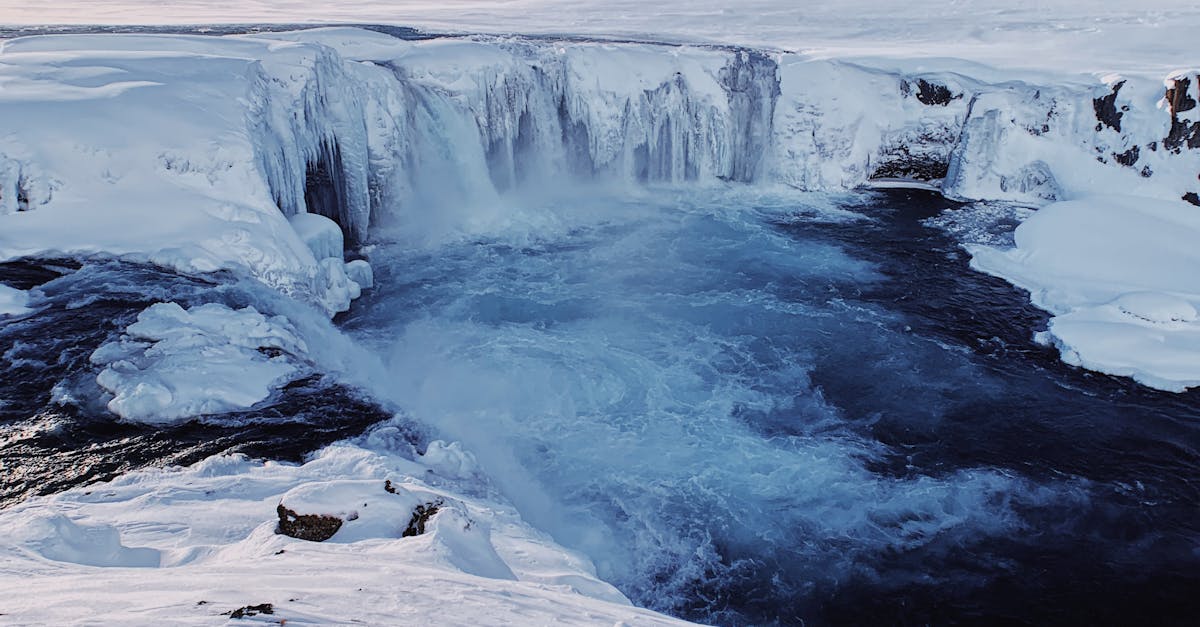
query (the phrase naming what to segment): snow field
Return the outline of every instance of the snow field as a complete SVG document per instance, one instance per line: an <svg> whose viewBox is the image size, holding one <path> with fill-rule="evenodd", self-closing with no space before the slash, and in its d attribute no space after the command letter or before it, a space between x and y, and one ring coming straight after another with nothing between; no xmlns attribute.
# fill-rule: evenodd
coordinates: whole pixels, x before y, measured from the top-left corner
<svg viewBox="0 0 1200 627"><path fill-rule="evenodd" d="M45 254L129 256L191 273L234 269L332 316L374 281L369 263L342 259L346 241L361 244L375 225L419 243L461 241L510 221L498 193L530 183L559 184L580 173L616 181L722 186L729 180L821 190L854 188L885 172L904 179L910 165L947 164L940 188L952 197L1046 205L1017 230L1015 250L972 248L976 267L1029 288L1037 304L1057 315L1044 337L1070 362L1175 391L1200 383L1194 215L1179 195L1195 189L1200 153L1157 148L1170 124L1157 65L1098 80L1075 67L1047 67L1029 75L948 59L739 52L705 47L483 38L408 42L349 28L249 37L72 36L22 38L0 46L0 258ZM632 608L581 559L523 524L512 507L478 494L479 466L458 444L432 443L419 463L390 454L369 441L330 447L301 467L217 457L190 468L137 472L111 483L31 501L0 513L0 523L15 531L0 549L0 583L30 591L5 613L21 621L209 622L222 610L271 601L291 623L420 620L465 624L518 616L521 621L652 624L667 619ZM223 306L159 303L93 357L114 412L127 420L159 423L251 406L332 350L309 344L301 322ZM1017 524L994 498L1026 489L1004 477L971 473L931 482L881 482L862 466L862 452L819 441L798 451L762 450L757 456L763 476L779 471L775 459L809 456L804 482L851 505L873 489L879 512L830 505L829 516L787 521L887 549L948 531L1009 533ZM425 320L399 339L419 349L395 358L402 368L497 381L494 370L553 382L570 370L523 353L530 344L514 329L510 345L477 343L478 322ZM527 408L567 401L546 393L533 401L480 385L484 408L462 399L462 412L443 419L482 449L495 442L452 421L487 412L502 424L528 425ZM273 534L274 507L281 502L346 520L331 542L312 545ZM522 506L581 545L616 546L539 494L524 495ZM565 341L551 360L587 365L616 338L643 349L616 317L599 319L594 348ZM571 380L602 411L625 400L619 360L601 383ZM673 363L640 365L682 379L696 406L720 405L702 377ZM397 538L413 507L436 497L447 502L424 537ZM460 389L413 377L399 388L431 411ZM697 426L691 414L640 427L680 439ZM486 467L514 472L500 481L529 483L520 465L498 446ZM1094 103L1125 81L1113 99L1121 128L1098 123ZM637 570L656 558L649 550L614 556L610 571ZM946 101L929 104L916 95L920 79L947 89ZM3 287L0 312L22 314L26 295ZM658 451L631 437L617 442L653 462ZM700 352L680 359L701 375L711 369ZM333 195L309 196L308 182L322 177ZM667 481L689 482L679 466L660 469ZM570 437L587 439L611 428L598 423ZM644 494L637 477L627 482L634 500ZM590 477L567 475L562 480L587 488ZM574 442L580 452L613 438ZM515 374L511 363L524 357L532 365ZM320 573L322 588L303 584Z"/></svg>

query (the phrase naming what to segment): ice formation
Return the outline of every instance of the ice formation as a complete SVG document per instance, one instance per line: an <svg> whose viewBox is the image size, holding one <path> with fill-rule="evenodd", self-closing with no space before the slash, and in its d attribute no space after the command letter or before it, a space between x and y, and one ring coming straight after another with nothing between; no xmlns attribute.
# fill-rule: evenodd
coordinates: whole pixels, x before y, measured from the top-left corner
<svg viewBox="0 0 1200 627"><path fill-rule="evenodd" d="M213 303L185 309L174 303L159 303L143 311L120 339L103 345L92 354L91 361L104 368L96 378L100 385L115 396L108 403L109 410L127 420L154 423L169 423L177 420L247 408L265 399L276 386L289 380L300 372L307 347L287 320L279 316L267 318L250 307L239 310Z"/></svg>
<svg viewBox="0 0 1200 627"><path fill-rule="evenodd" d="M807 190L837 190L896 179L931 183L949 196L967 200L1005 200L1037 206L1094 194L1117 193L1173 202L1177 212L1200 202L1199 72L1180 69L1161 81L1137 76L1032 75L1035 80L950 59L909 65L897 61L820 59L800 54L714 47L483 37L406 41L357 28L332 28L237 37L98 35L20 38L3 42L0 103L0 256L100 253L133 256L193 273L231 268L332 313L345 310L371 280L365 261L343 264L341 247L360 247L375 227L429 234L494 213L499 192L597 180L620 183L781 184Z"/></svg>

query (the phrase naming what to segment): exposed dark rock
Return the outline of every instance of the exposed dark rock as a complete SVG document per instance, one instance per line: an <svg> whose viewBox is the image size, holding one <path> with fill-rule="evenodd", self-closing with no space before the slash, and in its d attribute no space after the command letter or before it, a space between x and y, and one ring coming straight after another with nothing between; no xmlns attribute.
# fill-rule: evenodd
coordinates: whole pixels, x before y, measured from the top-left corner
<svg viewBox="0 0 1200 627"><path fill-rule="evenodd" d="M386 480L384 487L385 491L392 494L396 494L397 492L390 479Z"/></svg>
<svg viewBox="0 0 1200 627"><path fill-rule="evenodd" d="M1132 167L1137 163L1140 154L1140 150L1138 146L1134 146L1122 153L1113 153L1113 159L1120 164L1128 167Z"/></svg>
<svg viewBox="0 0 1200 627"><path fill-rule="evenodd" d="M1149 178L1152 176L1153 172L1150 166L1146 165L1141 169L1140 175L1144 178Z"/></svg>
<svg viewBox="0 0 1200 627"><path fill-rule="evenodd" d="M1186 120L1173 119L1171 128L1169 134L1164 140L1164 147L1171 151L1179 152L1185 146L1190 149L1200 148L1200 122L1193 122Z"/></svg>
<svg viewBox="0 0 1200 627"><path fill-rule="evenodd" d="M1200 196L1195 192L1188 192L1182 196L1182 200L1183 200L1197 206L1200 206Z"/></svg>
<svg viewBox="0 0 1200 627"><path fill-rule="evenodd" d="M944 179L948 170L948 161L935 159L931 159L928 155L913 155L907 146L898 146L882 156L884 160L871 173L870 178L875 179L897 178L926 181Z"/></svg>
<svg viewBox="0 0 1200 627"><path fill-rule="evenodd" d="M17 186L17 211L21 212L30 210L29 182L25 176L21 175L18 179Z"/></svg>
<svg viewBox="0 0 1200 627"><path fill-rule="evenodd" d="M290 510L281 503L276 507L279 521L277 533L304 540L319 542L329 539L339 530L343 523L342 519L335 516L306 514L302 515Z"/></svg>
<svg viewBox="0 0 1200 627"><path fill-rule="evenodd" d="M1185 146L1190 149L1200 148L1200 122L1194 122L1187 120L1181 120L1173 116L1171 128L1168 135L1163 142L1164 147L1177 153Z"/></svg>
<svg viewBox="0 0 1200 627"><path fill-rule="evenodd" d="M238 619L255 616L261 614L274 615L273 604L269 603L259 604L260 605L246 606L225 613L231 618Z"/></svg>
<svg viewBox="0 0 1200 627"><path fill-rule="evenodd" d="M425 524L437 513L444 502L440 500L416 506L407 528L402 532L402 537L410 537L425 534Z"/></svg>
<svg viewBox="0 0 1200 627"><path fill-rule="evenodd" d="M1172 79L1172 85L1166 89L1165 98L1169 106L1172 116L1194 109L1197 103L1195 99L1188 93L1191 82L1189 78L1182 78Z"/></svg>
<svg viewBox="0 0 1200 627"><path fill-rule="evenodd" d="M918 79L916 84L917 88L916 97L922 104L933 106L946 106L953 100L962 98L963 94L953 94L949 88L943 85L930 82L924 79ZM901 88L906 95L911 92L911 88L908 83L904 81Z"/></svg>
<svg viewBox="0 0 1200 627"><path fill-rule="evenodd" d="M1096 130L1099 131L1106 126L1118 132L1121 132L1121 119L1123 115L1123 111L1118 109L1116 105L1116 99L1120 90L1126 81L1120 81L1112 85L1112 92L1100 98L1093 99L1093 104L1096 118L1099 123Z"/></svg>
<svg viewBox="0 0 1200 627"><path fill-rule="evenodd" d="M1167 136L1163 141L1164 148L1178 153L1184 147L1191 149L1200 148L1200 121L1196 122L1180 118L1178 114L1195 109L1197 102L1189 93L1191 82L1188 78L1180 77L1172 80L1172 86L1167 88L1165 98L1169 106L1171 118L1171 127ZM1199 84L1200 77L1196 77Z"/></svg>

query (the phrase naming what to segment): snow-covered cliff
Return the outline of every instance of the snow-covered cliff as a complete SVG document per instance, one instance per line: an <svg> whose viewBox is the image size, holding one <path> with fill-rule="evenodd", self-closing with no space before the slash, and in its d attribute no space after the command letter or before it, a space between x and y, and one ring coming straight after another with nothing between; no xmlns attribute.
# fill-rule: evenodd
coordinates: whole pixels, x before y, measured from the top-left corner
<svg viewBox="0 0 1200 627"><path fill-rule="evenodd" d="M418 234L498 209L501 193L600 180L620 184L782 185L808 190L838 190L895 178L928 181L953 198L1041 204L1116 193L1166 201L1200 203L1199 71L1174 71L1163 82L1138 76L1023 75L955 60L842 60L733 48L483 36L410 41L350 27L234 37L103 35L27 37L3 42L0 59L0 257L58 253L127 255L190 272L234 269L334 314L362 292L324 236L297 232L287 218L311 212L333 220L351 250L366 242L380 224Z"/></svg>
<svg viewBox="0 0 1200 627"><path fill-rule="evenodd" d="M496 38L405 41L358 29L322 29L255 37L39 36L4 43L5 89L0 98L0 213L30 213L7 220L3 250L9 256L50 249L158 252L174 245L205 248L170 261L195 271L234 261L279 287L312 284L309 260L281 251L230 251L239 246L293 246L291 240L225 233L220 247L180 228L191 203L216 226L247 222L242 212L279 231L278 214L319 213L340 224L351 247L367 239L371 225L389 214L428 211L427 205L486 201L502 190L563 180L606 178L635 183L711 182L780 183L803 189L845 189L879 178L945 179L943 190L954 197L1042 203L1106 187L1159 198L1196 198L1200 169L1193 72L1169 76L1167 84L1112 76L1093 82L1070 76L1057 83L1035 84L976 67L985 80L968 77L971 67L959 62L923 63L917 73L896 64L867 65L737 49ZM88 227L85 240L70 237L75 211L162 229L140 233L135 245L116 228L109 238ZM53 233L37 233L38 213L56 224ZM155 205L153 221L133 215ZM135 195L162 202L127 203Z"/></svg>

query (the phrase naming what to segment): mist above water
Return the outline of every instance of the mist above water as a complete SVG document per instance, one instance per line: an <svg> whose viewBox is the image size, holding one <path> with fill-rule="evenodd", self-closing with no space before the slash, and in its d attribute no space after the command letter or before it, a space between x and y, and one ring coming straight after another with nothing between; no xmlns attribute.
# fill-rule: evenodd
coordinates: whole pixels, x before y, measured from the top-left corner
<svg viewBox="0 0 1200 627"><path fill-rule="evenodd" d="M881 419L897 417L925 428L938 420L958 388L978 388L981 396L998 392L967 351L912 332L905 315L862 300L861 292L889 280L875 264L828 237L801 237L780 225L869 229L873 218L841 210L852 197L804 196L773 197L718 191L715 199L663 190L634 196L580 198L509 209L491 223L474 222L432 244L400 241L371 251L381 287L359 304L346 326L385 358L389 381L381 392L447 438L462 440L528 520L592 559L602 575L640 604L705 620L733 622L795 619L792 612L810 613L845 580L948 585L932 563L985 539L1019 533L1027 525L1019 510L1087 501L1083 489L1073 479L1037 483L1007 469L970 465L894 470L901 451L878 440L871 430ZM813 377L858 389L871 409L841 407ZM895 555L926 555L928 566L887 566Z"/></svg>

